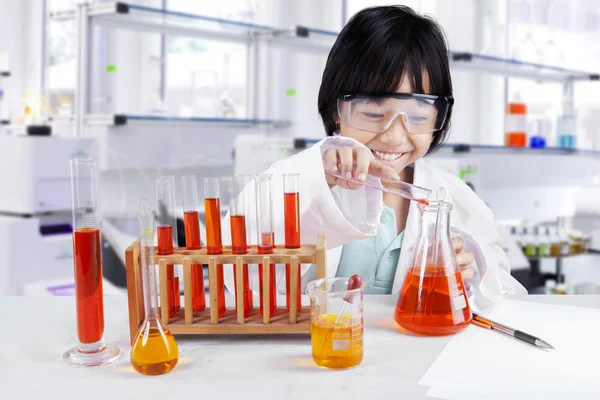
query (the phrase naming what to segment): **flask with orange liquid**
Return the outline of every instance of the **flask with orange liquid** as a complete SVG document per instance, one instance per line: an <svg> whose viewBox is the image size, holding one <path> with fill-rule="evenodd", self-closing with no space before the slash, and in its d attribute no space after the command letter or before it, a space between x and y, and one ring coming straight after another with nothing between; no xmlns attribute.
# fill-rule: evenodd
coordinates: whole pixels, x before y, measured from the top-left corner
<svg viewBox="0 0 600 400"><path fill-rule="evenodd" d="M414 254L403 283L395 312L395 320L402 327L412 332L432 336L455 334L468 326L472 318L472 314L469 305L465 286L455 259L455 253L451 242L450 231L450 213L453 206L447 202L433 201L428 204L418 204L420 215L420 226Z"/></svg>

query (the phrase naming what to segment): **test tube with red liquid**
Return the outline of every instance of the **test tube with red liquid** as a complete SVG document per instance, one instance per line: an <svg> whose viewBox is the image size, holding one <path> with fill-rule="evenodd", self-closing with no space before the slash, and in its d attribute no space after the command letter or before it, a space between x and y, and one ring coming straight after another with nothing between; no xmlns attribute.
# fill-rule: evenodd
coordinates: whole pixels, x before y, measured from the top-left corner
<svg viewBox="0 0 600 400"><path fill-rule="evenodd" d="M192 175L181 177L182 187L185 233L186 233L186 248L189 250L196 250L201 249L201 240L199 223L197 189L196 178ZM192 295L192 305L193 311L203 311L206 307L206 303L203 268L202 264L191 264Z"/></svg>
<svg viewBox="0 0 600 400"><path fill-rule="evenodd" d="M301 247L300 240L300 222L299 199L299 173L283 173L284 201L284 220L285 248L290 249L296 249ZM286 266L286 306L289 311L290 305L290 271L291 267L288 263ZM297 293L297 309L301 310L301 274L299 267L297 280L298 284Z"/></svg>
<svg viewBox="0 0 600 400"><path fill-rule="evenodd" d="M247 208L248 204L247 197L248 192L244 190L250 180L250 175L240 175L228 180L228 184L231 201L230 214L230 222L232 246L232 254L248 254L248 244L250 240L249 230L247 230L246 222ZM242 272L243 280L243 293L244 317L248 317L252 309L253 305L252 291L250 285L248 265L244 263ZM233 265L234 280L236 303L236 311L237 309L237 290L238 286L237 275L237 265Z"/></svg>
<svg viewBox="0 0 600 400"><path fill-rule="evenodd" d="M157 230L158 247L157 252L158 255L169 255L174 253L174 243L177 243L177 232L175 214L175 181L173 176L163 176L156 180L156 197L158 225ZM173 317L180 308L180 293L179 278L176 273L174 264L167 264L167 281L168 293L163 295L168 295L169 317Z"/></svg>
<svg viewBox="0 0 600 400"><path fill-rule="evenodd" d="M271 180L272 174L262 174L255 177L256 189L257 223L258 254L273 254L274 244L273 215L272 206ZM276 309L276 289L275 264L269 264L269 276L268 289L270 293L269 300L269 316L274 317ZM260 309L261 315L264 315L264 297L265 283L263 279L263 265L259 263L259 277Z"/></svg>
<svg viewBox="0 0 600 400"><path fill-rule="evenodd" d="M98 202L98 187L95 161L87 157L78 157L70 160L73 210L73 240L74 274L77 322L78 345L64 353L63 358L68 363L81 366L97 366L109 363L117 359L120 353L119 348L105 343L104 338L104 320L101 245L101 235L99 227Z"/></svg>
<svg viewBox="0 0 600 400"><path fill-rule="evenodd" d="M205 201L204 199L207 238L206 242L207 246L207 254L212 255L223 254L221 225L220 206L220 187L218 178L204 178L204 187ZM218 316L222 317L226 314L225 293L224 288L223 265L217 263L217 294Z"/></svg>

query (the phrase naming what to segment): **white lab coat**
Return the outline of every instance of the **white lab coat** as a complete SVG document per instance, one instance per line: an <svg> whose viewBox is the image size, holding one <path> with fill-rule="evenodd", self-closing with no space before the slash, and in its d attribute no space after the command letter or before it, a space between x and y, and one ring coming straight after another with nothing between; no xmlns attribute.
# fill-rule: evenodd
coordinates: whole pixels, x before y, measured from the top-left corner
<svg viewBox="0 0 600 400"><path fill-rule="evenodd" d="M340 259L343 245L355 240L367 238L375 235L382 210L382 192L366 187L356 190L347 190L339 187L329 188L326 182L322 161L322 153L331 147L348 146L359 147L364 145L347 137L335 136L324 139L308 149L274 163L265 173L273 174L272 183L275 243L284 243L283 181L282 174L288 172L299 172L300 183L301 243L315 243L318 233L322 232L327 235L327 276L335 276ZM493 305L505 294L526 294L525 290L510 274L509 259L497 244L499 240L492 212L472 190L457 177L436 167L425 159L420 159L415 163L414 184L435 190L440 186L446 189L446 200L455 206L451 214L452 236L462 235L466 240L466 250L474 253L476 257L474 265L476 275L472 282L471 305L480 310ZM400 290L418 233L419 217L416 205L411 203L398 265L391 293L397 294ZM251 232L254 245L256 236L256 220L254 208L247 214L247 225ZM316 275L314 266L302 265L302 280L303 286ZM279 293L285 293L284 265L277 265L277 285ZM233 268L225 267L225 281L228 289L233 292ZM250 204L255 204L255 189L253 181L244 191ZM251 266L253 291L258 292L258 279L256 266ZM223 221L223 239L230 238L229 214Z"/></svg>

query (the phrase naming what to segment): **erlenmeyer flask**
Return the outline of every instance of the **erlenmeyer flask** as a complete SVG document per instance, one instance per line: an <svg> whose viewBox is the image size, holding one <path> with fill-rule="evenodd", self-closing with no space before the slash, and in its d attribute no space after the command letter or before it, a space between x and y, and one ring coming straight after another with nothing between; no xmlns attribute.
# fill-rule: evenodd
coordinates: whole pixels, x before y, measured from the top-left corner
<svg viewBox="0 0 600 400"><path fill-rule="evenodd" d="M439 201L431 201L429 205L418 204L420 215L420 226L414 254L403 284L397 304L395 314L395 320L402 327L415 333L432 336L453 334L465 328L471 321L472 317L464 284L458 267L455 260L455 253L451 242L450 231L450 213L453 207L450 203Z"/></svg>
<svg viewBox="0 0 600 400"><path fill-rule="evenodd" d="M141 256L141 267L142 271L145 319L141 325L131 351L131 363L134 369L144 375L160 375L168 372L174 368L178 361L178 347L173 336L157 316L157 291L154 255L154 228L151 202L145 199L140 202L139 209Z"/></svg>

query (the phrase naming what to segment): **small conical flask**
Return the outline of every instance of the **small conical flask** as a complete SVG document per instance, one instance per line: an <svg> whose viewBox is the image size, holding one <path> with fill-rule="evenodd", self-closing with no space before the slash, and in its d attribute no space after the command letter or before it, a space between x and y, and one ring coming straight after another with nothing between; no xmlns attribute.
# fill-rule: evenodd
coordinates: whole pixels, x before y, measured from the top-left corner
<svg viewBox="0 0 600 400"><path fill-rule="evenodd" d="M178 361L178 347L173 336L158 318L157 307L158 302L154 255L154 226L151 202L144 198L139 205L140 239L141 253L141 267L142 271L145 319L141 325L131 351L131 363L134 369L144 375L159 375L167 373L175 367Z"/></svg>
<svg viewBox="0 0 600 400"><path fill-rule="evenodd" d="M433 336L454 334L468 326L472 318L465 287L455 259L455 252L451 243L450 230L450 214L453 207L450 203L439 201L433 201L428 204L418 204L420 215L420 223L419 232L413 256L405 277L395 311L395 320L402 327L414 333Z"/></svg>

